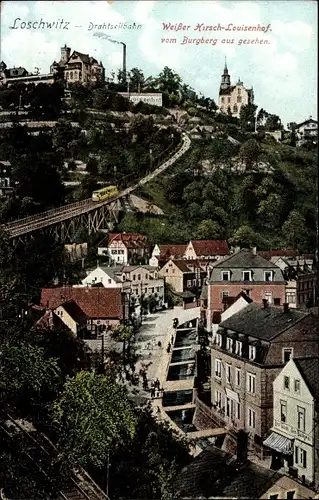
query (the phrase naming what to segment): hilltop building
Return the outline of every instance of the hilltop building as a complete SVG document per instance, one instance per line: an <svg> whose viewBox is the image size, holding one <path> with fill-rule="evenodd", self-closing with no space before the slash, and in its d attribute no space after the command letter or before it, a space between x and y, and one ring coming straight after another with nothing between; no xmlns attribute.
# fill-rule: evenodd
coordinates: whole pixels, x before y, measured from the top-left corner
<svg viewBox="0 0 319 500"><path fill-rule="evenodd" d="M66 43L61 49L61 58L59 62L54 61L50 67L50 72L54 74L59 73L63 73L66 84L78 82L84 84L94 83L98 81L104 81L105 77L105 71L102 62L98 63L96 59L86 54L76 51L71 52L71 48L66 46Z"/></svg>
<svg viewBox="0 0 319 500"><path fill-rule="evenodd" d="M240 114L240 110L242 106L254 103L254 97L253 88L249 89L245 88L242 81L238 78L238 82L234 85L231 84L230 76L228 70L226 60L225 61L225 65L223 73L221 76L221 81L219 93L219 110L224 113L230 112L232 116L239 118Z"/></svg>

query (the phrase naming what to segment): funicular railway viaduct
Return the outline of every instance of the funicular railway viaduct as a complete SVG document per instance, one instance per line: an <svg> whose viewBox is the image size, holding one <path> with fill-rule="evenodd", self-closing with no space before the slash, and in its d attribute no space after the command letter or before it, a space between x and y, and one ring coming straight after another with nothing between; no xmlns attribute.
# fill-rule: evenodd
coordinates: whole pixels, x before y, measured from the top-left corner
<svg viewBox="0 0 319 500"><path fill-rule="evenodd" d="M125 211L130 209L130 195L140 186L148 182L172 165L189 149L191 142L188 136L183 131L181 145L173 151L171 156L157 168L139 181L134 185L123 190L116 196L110 199L99 202L93 202L91 198L87 199L57 208L35 215L13 221L1 226L8 234L13 243L17 243L33 237L36 232L46 232L54 235L59 242L64 243L73 242L74 236L80 228L86 228L89 234L96 232L107 227L110 222L118 221L119 211Z"/></svg>

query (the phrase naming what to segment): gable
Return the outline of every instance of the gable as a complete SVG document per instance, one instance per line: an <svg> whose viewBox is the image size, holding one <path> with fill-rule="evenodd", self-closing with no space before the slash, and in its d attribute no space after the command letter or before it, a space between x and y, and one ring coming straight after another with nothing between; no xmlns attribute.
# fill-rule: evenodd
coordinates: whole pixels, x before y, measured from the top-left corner
<svg viewBox="0 0 319 500"><path fill-rule="evenodd" d="M294 360L292 358L283 368L274 380L273 383L274 392L282 393L284 392L287 398L293 397L295 399L300 399L300 401L312 403L313 397L305 381ZM300 392L297 396L293 391L293 387L291 387L291 391L286 393L283 388L284 386L284 377L287 376L290 378L291 384L294 384L294 380L300 380Z"/></svg>

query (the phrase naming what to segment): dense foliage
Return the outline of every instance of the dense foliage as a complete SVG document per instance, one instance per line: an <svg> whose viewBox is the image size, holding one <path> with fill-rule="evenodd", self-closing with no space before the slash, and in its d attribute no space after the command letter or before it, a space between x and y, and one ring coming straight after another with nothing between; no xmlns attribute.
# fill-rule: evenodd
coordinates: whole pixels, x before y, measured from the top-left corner
<svg viewBox="0 0 319 500"><path fill-rule="evenodd" d="M316 152L281 144L253 135L244 142L234 145L224 135L211 139L194 140L191 152L185 157L168 173L140 190L140 194L165 209L165 217L158 217L125 215L118 229L125 231L138 231L148 236L153 243L184 242L192 238L204 239L227 238L232 245L249 246L257 246L264 249L287 247L296 248L302 252L314 252L316 238L316 208L317 156Z"/></svg>

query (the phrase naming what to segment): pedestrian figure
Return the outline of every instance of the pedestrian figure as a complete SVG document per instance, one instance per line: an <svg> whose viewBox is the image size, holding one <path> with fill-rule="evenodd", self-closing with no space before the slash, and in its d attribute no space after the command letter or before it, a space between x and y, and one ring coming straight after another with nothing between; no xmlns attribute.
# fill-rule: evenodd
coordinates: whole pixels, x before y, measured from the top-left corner
<svg viewBox="0 0 319 500"><path fill-rule="evenodd" d="M155 382L156 386L154 387L157 387L158 390L160 387L160 382L158 378L157 378Z"/></svg>
<svg viewBox="0 0 319 500"><path fill-rule="evenodd" d="M162 344L160 340L158 343L158 347L161 348L162 346Z"/></svg>
<svg viewBox="0 0 319 500"><path fill-rule="evenodd" d="M167 349L167 353L169 353L171 349L171 345L169 342Z"/></svg>
<svg viewBox="0 0 319 500"><path fill-rule="evenodd" d="M155 389L153 386L151 389L151 397L154 398L155 396Z"/></svg>
<svg viewBox="0 0 319 500"><path fill-rule="evenodd" d="M157 394L157 398L161 397L160 396L160 392L158 390Z"/></svg>

